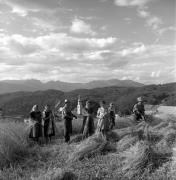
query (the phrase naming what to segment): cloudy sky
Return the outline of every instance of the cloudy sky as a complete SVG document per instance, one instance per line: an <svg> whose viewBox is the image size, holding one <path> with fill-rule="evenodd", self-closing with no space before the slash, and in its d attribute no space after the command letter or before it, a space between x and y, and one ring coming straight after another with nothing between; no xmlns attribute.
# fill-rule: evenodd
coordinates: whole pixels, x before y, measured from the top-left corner
<svg viewBox="0 0 176 180"><path fill-rule="evenodd" d="M124 80L129 79L148 84L151 83L164 83L176 81L176 41L175 37L176 29L175 6L176 8L175 0L0 0L0 80L9 79L38 79L43 81L58 80L69 82L86 82L99 79L110 79L115 78Z"/></svg>

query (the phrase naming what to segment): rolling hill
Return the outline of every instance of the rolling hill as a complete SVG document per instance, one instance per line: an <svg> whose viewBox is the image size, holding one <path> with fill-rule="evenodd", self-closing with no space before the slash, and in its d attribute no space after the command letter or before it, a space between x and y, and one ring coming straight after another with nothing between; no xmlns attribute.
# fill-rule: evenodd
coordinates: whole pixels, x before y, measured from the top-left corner
<svg viewBox="0 0 176 180"><path fill-rule="evenodd" d="M91 99L95 107L95 112L99 104L97 103L101 100L105 100L108 104L109 102L113 102L117 105L117 110L124 114L129 114L131 111L133 106L136 101L137 96L144 96L148 104L155 104L153 105L159 104L176 106L176 83L169 83L171 84L157 85L153 85L138 87L118 87L116 86L99 88L89 89L80 89L68 92L64 92L56 90L39 91L31 92L21 92L9 93L0 95L0 105L3 109L5 114L22 114L27 115L31 109L34 104L38 104L42 110L45 104L50 104L53 106L60 100L63 102L66 97L72 101L73 108L76 107L78 95L82 96L83 104L84 104L86 99Z"/></svg>
<svg viewBox="0 0 176 180"><path fill-rule="evenodd" d="M67 92L78 89L91 89L96 88L113 86L124 87L139 87L143 86L143 84L130 80L120 80L116 79L106 80L101 80L93 81L86 83L71 83L59 81L51 81L44 83L38 80L34 80L30 79L32 80L10 80L0 81L0 94L6 93L10 93L20 91L32 91L32 92L40 90L42 91L50 89L53 89L62 91Z"/></svg>

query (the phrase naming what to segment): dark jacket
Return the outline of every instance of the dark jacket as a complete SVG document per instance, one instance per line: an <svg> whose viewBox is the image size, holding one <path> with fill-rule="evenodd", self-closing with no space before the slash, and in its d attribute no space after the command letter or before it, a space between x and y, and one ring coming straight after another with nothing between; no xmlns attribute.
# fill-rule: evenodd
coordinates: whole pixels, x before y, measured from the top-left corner
<svg viewBox="0 0 176 180"><path fill-rule="evenodd" d="M42 135L42 126L41 124L42 116L40 111L34 112L36 111L34 111L30 113L30 117L33 122L33 126L32 124L29 135L30 138L35 138L42 137L43 133Z"/></svg>
<svg viewBox="0 0 176 180"><path fill-rule="evenodd" d="M86 137L90 136L94 133L95 129L94 124L93 113L93 109L91 108L85 108L85 113L88 114L84 116L85 120L84 118L85 122L82 123L84 123L83 132L84 136Z"/></svg>
<svg viewBox="0 0 176 180"><path fill-rule="evenodd" d="M145 113L145 109L143 104L138 104L138 103L134 105L133 110L134 113L138 113L142 115L146 114Z"/></svg>
<svg viewBox="0 0 176 180"><path fill-rule="evenodd" d="M44 132L44 136L46 137L51 136L55 136L55 130L54 117L52 112L51 110L49 111L43 111L43 115L42 113L43 117Z"/></svg>
<svg viewBox="0 0 176 180"><path fill-rule="evenodd" d="M65 142L68 142L70 139L70 135L72 132L72 121L74 117L77 118L77 116L76 116L72 113L70 109L64 108L63 107L62 113L62 117L64 120L64 132Z"/></svg>

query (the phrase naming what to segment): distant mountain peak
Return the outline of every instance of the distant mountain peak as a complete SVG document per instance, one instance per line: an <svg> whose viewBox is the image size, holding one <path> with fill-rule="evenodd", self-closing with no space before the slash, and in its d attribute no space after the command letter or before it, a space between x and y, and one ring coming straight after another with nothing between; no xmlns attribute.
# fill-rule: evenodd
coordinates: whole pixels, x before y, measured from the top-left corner
<svg viewBox="0 0 176 180"><path fill-rule="evenodd" d="M35 79L29 79L27 80L8 80L0 81L0 94L12 92L23 91L31 91L44 90L53 89L62 91L66 92L78 89L89 89L105 87L113 86L122 87L139 87L143 86L143 84L130 80L108 79L110 80L97 80L91 81L87 83L72 83L59 81L49 81L44 83L39 80Z"/></svg>

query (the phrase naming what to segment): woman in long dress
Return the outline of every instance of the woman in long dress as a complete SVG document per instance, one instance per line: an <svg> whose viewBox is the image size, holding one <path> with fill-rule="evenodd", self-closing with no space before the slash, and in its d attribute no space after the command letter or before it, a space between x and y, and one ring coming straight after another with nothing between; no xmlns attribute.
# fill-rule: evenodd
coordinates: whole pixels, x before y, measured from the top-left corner
<svg viewBox="0 0 176 180"><path fill-rule="evenodd" d="M43 121L44 135L44 137L47 144L49 140L51 143L51 137L54 136L55 136L55 126L54 117L49 105L46 105L42 114Z"/></svg>
<svg viewBox="0 0 176 180"><path fill-rule="evenodd" d="M73 118L76 118L77 120L77 116L72 113L71 108L71 102L67 100L65 100L65 104L62 110L62 117L64 121L64 132L65 142L67 142L67 144L70 140L70 136L72 133L72 122Z"/></svg>
<svg viewBox="0 0 176 180"><path fill-rule="evenodd" d="M38 142L40 137L42 137L42 123L41 125L42 119L42 115L38 108L38 105L34 105L32 108L32 109L30 113L30 118L32 122L32 125L30 130L29 137L30 138L37 142Z"/></svg>
<svg viewBox="0 0 176 180"><path fill-rule="evenodd" d="M85 123L83 122L84 123L83 130L83 134L85 137L89 137L90 136L94 133L95 129L94 124L93 113L93 109L91 107L90 101L87 101L86 103L86 107L84 109Z"/></svg>
<svg viewBox="0 0 176 180"><path fill-rule="evenodd" d="M111 131L113 128L114 126L115 128L115 108L113 103L110 103L110 105L108 109L109 116L110 126Z"/></svg>
<svg viewBox="0 0 176 180"><path fill-rule="evenodd" d="M109 123L110 125L109 120L109 115L108 110L105 106L106 102L105 104L105 101L101 101L100 103L100 107L97 112L98 123L97 124L97 132L101 132L104 137L106 137L106 135L109 130Z"/></svg>

